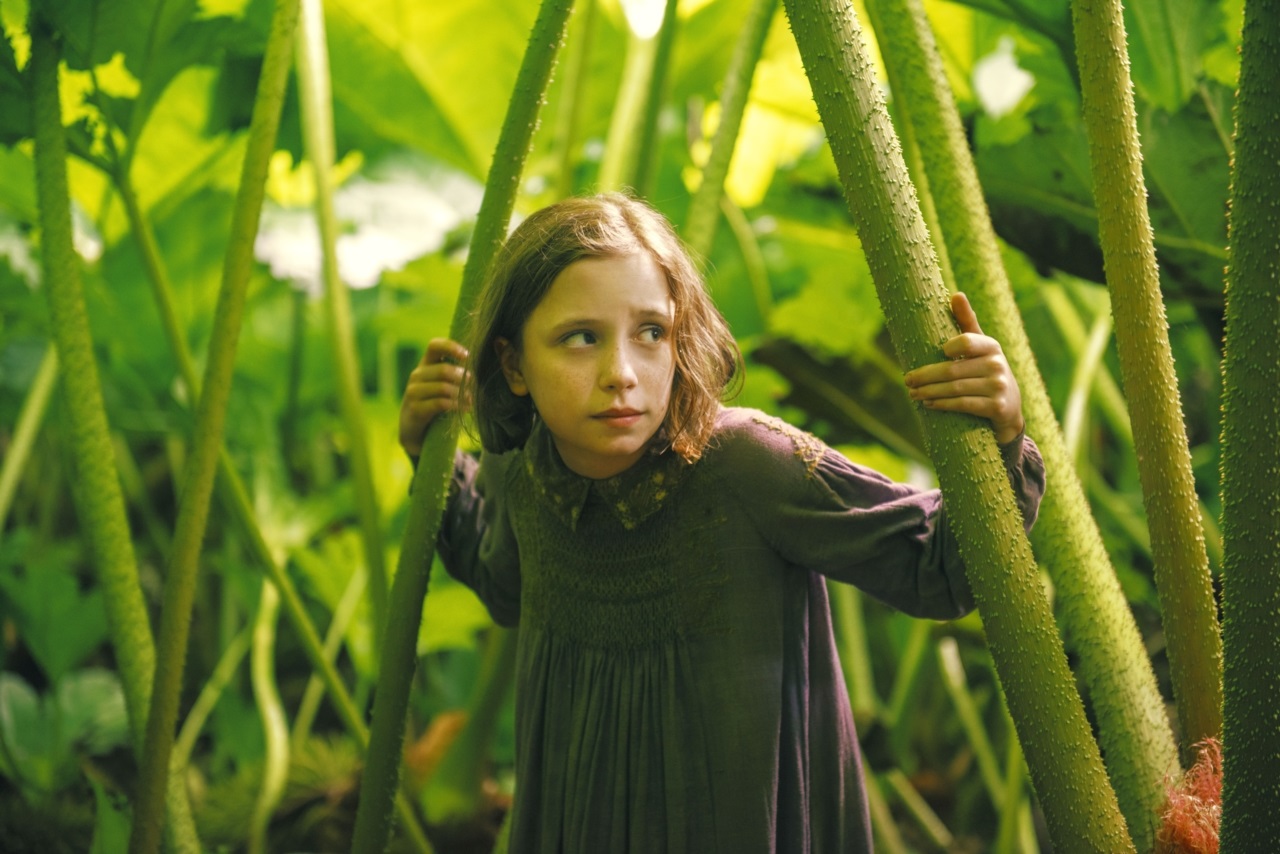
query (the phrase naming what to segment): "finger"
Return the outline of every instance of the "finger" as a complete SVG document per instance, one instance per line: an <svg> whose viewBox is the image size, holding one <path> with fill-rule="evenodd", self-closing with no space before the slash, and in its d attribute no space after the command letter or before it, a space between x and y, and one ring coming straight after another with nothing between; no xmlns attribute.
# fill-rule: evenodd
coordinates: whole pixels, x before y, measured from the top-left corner
<svg viewBox="0 0 1280 854"><path fill-rule="evenodd" d="M1000 399L1007 391L1006 385L997 378L978 377L976 378L967 378L946 382L933 383L910 389L910 398L917 400L929 400L962 397L982 397L994 399Z"/></svg>
<svg viewBox="0 0 1280 854"><path fill-rule="evenodd" d="M934 383L951 381L971 377L995 376L1005 372L1000 360L1001 356L994 354L985 354L963 359L934 363L922 366L907 373L904 378L908 388L915 388Z"/></svg>
<svg viewBox="0 0 1280 854"><path fill-rule="evenodd" d="M1002 349L998 341L991 337L978 333L964 332L950 339L943 346L943 354L952 359L971 359L982 356L1002 353Z"/></svg>
<svg viewBox="0 0 1280 854"><path fill-rule="evenodd" d="M980 396L962 396L960 397L946 397L922 401L923 405L932 410L962 413L968 414L983 418L990 419L997 414L998 407L991 398Z"/></svg>
<svg viewBox="0 0 1280 854"><path fill-rule="evenodd" d="M951 306L952 312L962 332L966 333L983 334L976 313L973 309L966 295L962 292L957 292L951 298Z"/></svg>
<svg viewBox="0 0 1280 854"><path fill-rule="evenodd" d="M467 349L457 342L446 338L435 338L430 341L422 364L445 363L452 363L457 364L466 361L468 354Z"/></svg>
<svg viewBox="0 0 1280 854"><path fill-rule="evenodd" d="M467 373L463 367L447 363L421 364L411 372L406 388L406 392L421 386L436 383L463 384Z"/></svg>

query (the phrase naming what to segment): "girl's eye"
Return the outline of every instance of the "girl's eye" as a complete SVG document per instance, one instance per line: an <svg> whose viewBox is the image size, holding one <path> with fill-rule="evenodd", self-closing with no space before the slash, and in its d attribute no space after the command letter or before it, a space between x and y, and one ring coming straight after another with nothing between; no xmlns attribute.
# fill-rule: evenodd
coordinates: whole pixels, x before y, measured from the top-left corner
<svg viewBox="0 0 1280 854"><path fill-rule="evenodd" d="M562 343L572 347L576 347L587 346L596 343L596 336L590 331L581 330L569 334L562 339Z"/></svg>
<svg viewBox="0 0 1280 854"><path fill-rule="evenodd" d="M666 331L663 327L656 325L651 325L643 328L641 332L642 339L652 343L660 342L666 335Z"/></svg>

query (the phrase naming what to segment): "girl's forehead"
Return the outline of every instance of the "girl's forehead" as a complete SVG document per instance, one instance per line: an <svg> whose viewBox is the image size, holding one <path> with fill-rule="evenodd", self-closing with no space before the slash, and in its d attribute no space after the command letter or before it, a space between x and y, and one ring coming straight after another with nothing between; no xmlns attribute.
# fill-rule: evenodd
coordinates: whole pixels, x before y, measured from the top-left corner
<svg viewBox="0 0 1280 854"><path fill-rule="evenodd" d="M672 308L673 296L667 273L650 252L641 250L622 254L581 258L568 265L554 278L533 309L534 313L569 311L668 311Z"/></svg>

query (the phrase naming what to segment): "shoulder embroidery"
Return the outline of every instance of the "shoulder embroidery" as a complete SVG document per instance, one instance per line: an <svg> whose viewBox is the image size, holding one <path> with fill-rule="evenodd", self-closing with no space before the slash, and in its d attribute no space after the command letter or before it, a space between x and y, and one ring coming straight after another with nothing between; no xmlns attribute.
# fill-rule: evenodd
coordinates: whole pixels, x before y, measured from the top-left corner
<svg viewBox="0 0 1280 854"><path fill-rule="evenodd" d="M804 462L807 474L812 477L824 451L824 444L816 437L780 419L765 415L755 415L753 420L772 431L788 437L793 445L795 455Z"/></svg>

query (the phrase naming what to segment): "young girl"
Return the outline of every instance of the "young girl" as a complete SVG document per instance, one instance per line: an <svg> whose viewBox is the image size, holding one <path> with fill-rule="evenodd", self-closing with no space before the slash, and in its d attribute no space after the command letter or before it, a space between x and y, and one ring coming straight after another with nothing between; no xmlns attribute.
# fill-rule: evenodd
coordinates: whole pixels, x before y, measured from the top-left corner
<svg viewBox="0 0 1280 854"><path fill-rule="evenodd" d="M872 847L858 746L832 632L824 578L846 582L911 615L939 619L959 617L975 607L940 494L898 484L843 457L812 436L759 411L719 405L741 359L733 339L669 224L649 206L625 196L605 195L562 202L533 214L507 239L479 309L470 356L457 342L434 340L409 380L401 411L400 442L415 455L429 421L470 395L484 450L481 462L460 454L438 545L447 570L476 591L499 624L519 627L516 778L510 850L518 854L714 854L862 852ZM996 341L982 334L966 299L952 302L963 332L943 346L950 360L908 373L911 396L932 408L976 414L992 423L1027 527L1035 517L1043 487L1043 462L1024 432L1018 387Z"/></svg>

